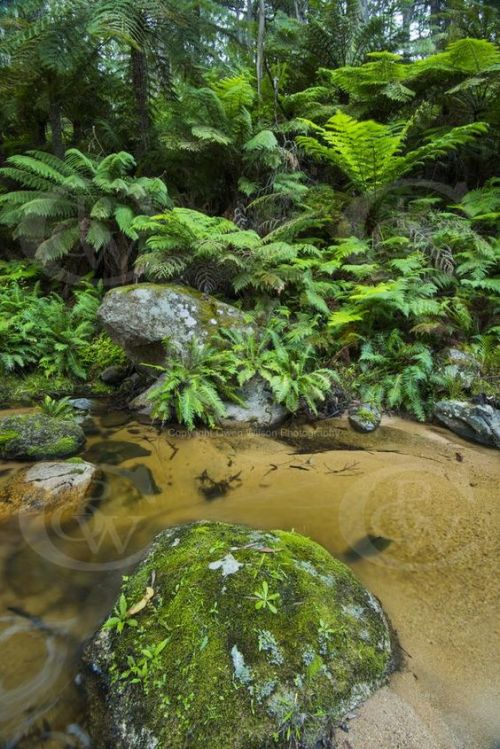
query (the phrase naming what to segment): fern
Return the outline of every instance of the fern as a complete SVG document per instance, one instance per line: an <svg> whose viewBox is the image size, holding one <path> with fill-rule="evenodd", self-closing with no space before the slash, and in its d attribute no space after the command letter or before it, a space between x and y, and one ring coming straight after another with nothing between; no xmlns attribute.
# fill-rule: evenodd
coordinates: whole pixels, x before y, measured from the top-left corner
<svg viewBox="0 0 500 749"><path fill-rule="evenodd" d="M108 272L117 271L111 250L115 242L128 247L138 236L132 228L133 219L136 213L151 207L158 209L168 205L167 189L161 180L132 177L128 175L135 164L133 157L125 151L110 155L100 160L93 160L75 149L69 149L64 160L40 151L31 151L27 155L9 157L7 166L0 169L0 174L18 183L22 189L0 195L0 222L12 228L16 237L27 239L35 244L36 256L43 264L64 258L83 242L104 256L104 263L109 265Z"/></svg>
<svg viewBox="0 0 500 749"><path fill-rule="evenodd" d="M325 160L337 167L348 177L354 187L359 193L368 194L385 189L414 168L425 161L434 159L469 142L487 130L486 123L475 123L454 128L440 135L436 135L427 143L413 150L403 152L409 129L409 122L396 125L385 125L371 120L359 121L342 112L338 112L322 127L308 123L318 134L319 138L308 136L297 136L297 142L306 152L316 158Z"/></svg>

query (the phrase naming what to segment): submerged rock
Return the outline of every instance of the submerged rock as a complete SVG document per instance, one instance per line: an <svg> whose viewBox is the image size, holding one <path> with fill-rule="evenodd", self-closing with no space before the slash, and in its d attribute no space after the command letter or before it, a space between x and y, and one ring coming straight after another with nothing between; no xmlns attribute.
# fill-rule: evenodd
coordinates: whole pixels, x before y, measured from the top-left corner
<svg viewBox="0 0 500 749"><path fill-rule="evenodd" d="M434 407L434 416L441 423L462 437L488 446L500 448L500 411L487 404L473 404L466 402L449 400L436 403Z"/></svg>
<svg viewBox="0 0 500 749"><path fill-rule="evenodd" d="M21 470L12 477L0 490L0 517L17 513L30 513L50 511L62 508L66 511L72 512L82 509L90 496L100 474L99 468L84 461L70 462L42 462Z"/></svg>
<svg viewBox="0 0 500 749"><path fill-rule="evenodd" d="M107 293L97 314L104 327L112 339L124 348L129 358L136 364L162 364L165 359L165 348L163 342L166 338L181 351L194 337L201 342L222 328L233 327L248 328L243 313L236 308L184 286L167 284L138 284L116 288Z"/></svg>
<svg viewBox="0 0 500 749"><path fill-rule="evenodd" d="M102 628L85 650L86 686L89 699L90 730L96 749L182 749L187 746L208 749L249 749L290 746L290 737L304 749L325 746L334 723L381 685L390 666L391 652L387 623L376 599L366 591L347 568L316 543L295 533L254 531L241 526L204 522L170 528L159 535L139 569L123 582L122 592L128 607L135 609L136 626Z"/></svg>
<svg viewBox="0 0 500 749"><path fill-rule="evenodd" d="M71 456L78 452L85 442L85 435L81 428L75 421L65 420L45 415L40 413L9 416L0 420L0 458L7 460L39 460Z"/></svg>
<svg viewBox="0 0 500 749"><path fill-rule="evenodd" d="M358 432L367 433L375 431L380 426L381 420L381 413L377 408L370 404L360 404L362 405L352 407L349 411L349 415L348 416L350 425Z"/></svg>
<svg viewBox="0 0 500 749"><path fill-rule="evenodd" d="M238 393L245 405L229 402L225 403L227 413L221 422L221 426L228 428L246 428L250 427L265 428L272 428L281 424L285 419L288 413L284 407L276 403L268 385L262 378L254 377Z"/></svg>

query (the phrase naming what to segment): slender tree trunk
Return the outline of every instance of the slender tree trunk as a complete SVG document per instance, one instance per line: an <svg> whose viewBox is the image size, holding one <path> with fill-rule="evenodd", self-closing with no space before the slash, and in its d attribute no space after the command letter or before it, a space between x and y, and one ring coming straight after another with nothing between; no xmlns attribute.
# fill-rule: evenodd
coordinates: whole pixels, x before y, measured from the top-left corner
<svg viewBox="0 0 500 749"><path fill-rule="evenodd" d="M47 120L37 120L36 125L36 145L39 147L46 145L46 136Z"/></svg>
<svg viewBox="0 0 500 749"><path fill-rule="evenodd" d="M264 74L264 56L265 34L265 0L259 0L258 11L258 24L257 47L256 63L257 81L257 86L258 98L260 99L262 95L262 82Z"/></svg>
<svg viewBox="0 0 500 749"><path fill-rule="evenodd" d="M62 119L61 108L55 97L51 96L49 104L49 119L52 136L52 150L55 155L63 160L65 151L62 135Z"/></svg>
<svg viewBox="0 0 500 749"><path fill-rule="evenodd" d="M137 122L139 130L138 135L138 142L137 155L140 157L144 156L148 149L150 144L150 119L148 89L148 83L147 62L145 54L142 50L132 48L131 53L131 68L133 89L136 105L136 112Z"/></svg>
<svg viewBox="0 0 500 749"><path fill-rule="evenodd" d="M82 123L78 120L73 120L73 135L72 140L73 146L77 147L81 141L82 137Z"/></svg>

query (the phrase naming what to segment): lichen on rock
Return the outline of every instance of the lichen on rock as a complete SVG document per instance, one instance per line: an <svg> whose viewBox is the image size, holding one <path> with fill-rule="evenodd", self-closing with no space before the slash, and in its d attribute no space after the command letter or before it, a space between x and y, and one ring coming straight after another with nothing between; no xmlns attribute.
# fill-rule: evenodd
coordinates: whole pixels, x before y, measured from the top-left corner
<svg viewBox="0 0 500 749"><path fill-rule="evenodd" d="M38 413L32 414L20 414L6 417L0 420L0 458L7 460L38 460L68 457L78 452L85 442L85 436L80 426L74 421L61 419Z"/></svg>
<svg viewBox="0 0 500 749"><path fill-rule="evenodd" d="M173 284L142 283L113 289L107 293L98 312L99 319L112 339L124 348L129 358L136 364L163 364L165 359L165 340L169 340L181 352L193 338L201 342L218 333L221 328L251 329L243 313L237 308L184 286Z"/></svg>
<svg viewBox="0 0 500 749"><path fill-rule="evenodd" d="M187 746L206 749L260 749L295 746L312 749L328 738L333 724L381 684L391 665L391 648L387 624L377 600L367 592L347 568L316 543L298 534L281 531L256 531L237 525L203 522L176 527L161 533L137 571L123 582L122 592L131 607L142 599L149 585L154 585L154 597L136 617L138 627L102 628L87 648L84 658L90 707L91 731L96 748L133 749L180 749Z"/></svg>

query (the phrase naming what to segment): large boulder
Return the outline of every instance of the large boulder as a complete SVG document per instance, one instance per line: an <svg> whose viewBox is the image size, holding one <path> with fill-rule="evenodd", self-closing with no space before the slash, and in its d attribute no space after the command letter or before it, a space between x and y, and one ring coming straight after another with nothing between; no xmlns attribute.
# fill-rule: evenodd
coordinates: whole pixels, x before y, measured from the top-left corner
<svg viewBox="0 0 500 749"><path fill-rule="evenodd" d="M296 533L255 531L241 526L204 522L175 527L159 534L148 555L134 574L124 579L117 613L103 626L85 650L85 680L89 703L90 730L96 749L183 749L187 747L210 749L254 749L297 746L310 749L326 745L334 723L381 685L390 667L391 651L388 627L378 601L366 591L344 564L332 558L324 548Z"/></svg>
<svg viewBox="0 0 500 749"><path fill-rule="evenodd" d="M62 509L66 513L73 513L83 509L92 493L100 474L99 469L92 464L84 461L73 462L69 460L64 462L41 462L17 472L0 490L0 517L20 513L32 513L49 512Z"/></svg>
<svg viewBox="0 0 500 749"><path fill-rule="evenodd" d="M163 342L167 339L177 346L177 350L182 350L193 338L202 341L222 328L235 327L250 328L242 312L236 308L187 287L167 284L149 284L145 283L116 288L107 293L98 312L98 316L102 324L112 339L124 348L129 358L136 364L162 364L165 359L165 347Z"/></svg>
<svg viewBox="0 0 500 749"><path fill-rule="evenodd" d="M85 442L85 435L81 428L75 421L56 418L40 413L33 414L21 414L10 416L0 419L0 458L7 460L42 460L68 457L78 452Z"/></svg>
<svg viewBox="0 0 500 749"><path fill-rule="evenodd" d="M443 400L434 405L434 416L441 423L462 437L488 446L500 448L500 411L487 404L474 404L466 402L451 400Z"/></svg>

